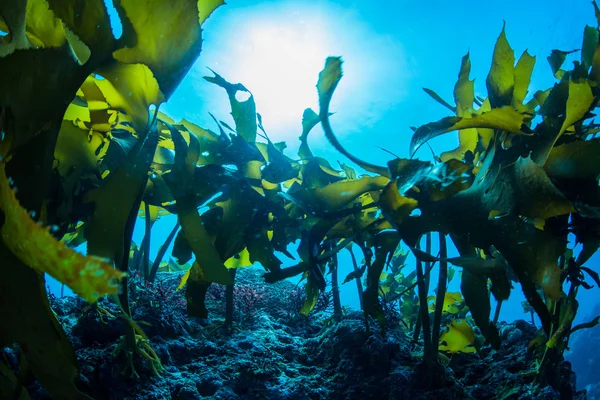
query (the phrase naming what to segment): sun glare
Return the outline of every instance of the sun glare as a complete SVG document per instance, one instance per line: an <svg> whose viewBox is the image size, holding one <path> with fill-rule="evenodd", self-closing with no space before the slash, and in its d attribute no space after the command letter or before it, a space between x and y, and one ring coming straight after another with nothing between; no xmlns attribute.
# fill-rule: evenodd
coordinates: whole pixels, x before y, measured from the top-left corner
<svg viewBox="0 0 600 400"><path fill-rule="evenodd" d="M248 32L242 52L249 56L244 58L235 68L234 75L252 91L256 99L258 110L265 118L265 125L274 129L278 129L284 126L289 126L290 122L298 121L299 111L307 107L316 107L315 78L323 66L324 60L327 55L326 48L323 44L325 39L322 32L317 32L313 29L298 29L298 27L287 27L282 25L264 26L251 28Z"/></svg>
<svg viewBox="0 0 600 400"><path fill-rule="evenodd" d="M178 102L172 102L164 108L178 116L185 117L215 129L209 112L230 123L230 104L223 90L207 83L202 77L211 73L205 67L211 68L232 83L241 83L253 93L258 111L262 116L265 129L274 141L285 140L291 153L299 144L297 139L301 132L301 121L303 110L309 107L317 111L318 105L316 82L328 56L341 56L344 61L344 75L332 102L332 111L338 113L335 119L336 133L342 137L370 128L384 110L403 99L405 83L411 76L402 47L393 37L379 33L366 23L359 13L336 6L317 7L303 1L295 0L278 4L242 6L208 22L208 31L199 63L182 86L181 97L173 96ZM318 146L324 138L316 132L311 137L311 145ZM190 107L192 96L207 99ZM194 92L188 91L191 83Z"/></svg>

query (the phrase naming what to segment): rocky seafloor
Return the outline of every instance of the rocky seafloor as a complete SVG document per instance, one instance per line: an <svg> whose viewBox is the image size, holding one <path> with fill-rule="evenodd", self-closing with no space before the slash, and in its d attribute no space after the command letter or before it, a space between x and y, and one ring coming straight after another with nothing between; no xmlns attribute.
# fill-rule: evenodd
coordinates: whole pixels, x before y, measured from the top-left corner
<svg viewBox="0 0 600 400"><path fill-rule="evenodd" d="M224 289L216 286L209 291L207 304L211 317L206 321L186 317L184 293L175 291L179 277L174 274L161 274L157 283L146 288L138 288L132 299L135 320L143 327L164 367L161 375L155 375L143 361L137 368L138 379L122 375L122 362L113 355L124 321L116 316L119 310L108 300L101 300L98 308L91 307L76 297L51 298L51 304L75 348L81 371L77 384L80 389L96 399L352 399L586 399L585 391L575 392L575 375L566 361L562 364L560 373L568 383L560 393L549 387L538 389L534 383L532 355L528 354L527 345L536 334L536 327L522 320L499 326L504 343L498 351L485 346L478 354L457 354L451 357L446 371L450 378L446 386L433 390L424 389L416 375L422 350L399 324L388 328L384 337L371 322L371 332L367 334L363 313L346 310L342 322L332 323L328 301L319 301L316 312L308 318L298 315L303 299L303 290L286 281L263 287L259 269L250 268L238 271L236 291L235 324L231 332L224 330ZM32 376L25 382L32 399L49 398Z"/></svg>

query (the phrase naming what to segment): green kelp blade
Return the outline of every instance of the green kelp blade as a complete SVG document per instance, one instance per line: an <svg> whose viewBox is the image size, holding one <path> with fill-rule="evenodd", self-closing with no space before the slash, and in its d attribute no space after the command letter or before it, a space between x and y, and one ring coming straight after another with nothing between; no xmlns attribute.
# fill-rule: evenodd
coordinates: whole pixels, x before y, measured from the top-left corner
<svg viewBox="0 0 600 400"><path fill-rule="evenodd" d="M211 237L207 231L198 212L193 189L193 172L199 156L197 152L199 147L191 144L198 141L196 137L192 135L189 147L179 132L175 128L170 127L176 150L176 173L179 177L178 181L184 185L185 190L177 191L173 187L171 191L181 193L176 200L176 209L183 233L196 258L196 262L201 270L202 280L228 285L233 283L231 276L213 243ZM171 186L175 182L168 181Z"/></svg>
<svg viewBox="0 0 600 400"><path fill-rule="evenodd" d="M498 129L518 135L532 135L533 131L526 125L531 119L533 115L526 113L520 113L511 106L505 106L500 108L495 108L487 112L479 114L474 114L470 117L446 117L436 122L426 124L418 128L411 139L411 154L414 154L426 142L447 132L472 128L485 128Z"/></svg>

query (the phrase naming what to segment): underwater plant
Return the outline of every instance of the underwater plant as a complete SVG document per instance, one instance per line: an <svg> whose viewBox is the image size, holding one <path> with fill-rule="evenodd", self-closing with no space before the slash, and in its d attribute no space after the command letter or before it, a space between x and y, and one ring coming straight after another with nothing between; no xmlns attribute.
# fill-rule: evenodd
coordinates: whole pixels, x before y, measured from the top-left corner
<svg viewBox="0 0 600 400"><path fill-rule="evenodd" d="M484 99L475 98L468 54L463 58L454 93L455 107L430 90L425 91L457 115L416 128L411 143L411 154L432 138L453 131L459 131L460 147L444 153L433 163L410 159L394 159L386 167L370 164L347 152L334 134L329 119L329 103L342 76L341 58L329 57L318 83L321 121L327 138L336 149L366 170L391 180L382 191L379 206L387 221L394 226L398 235L413 251L419 261L450 263L462 268L461 291L474 321L489 344L497 348L501 344L495 323L490 320L489 292L500 302L509 298L511 287L509 273L514 274L531 306L541 320L546 339L546 346L537 371L539 380L543 384L562 385L554 367L562 358L570 333L579 328L572 325L578 306L576 295L581 287L592 288L587 279L597 280L597 273L583 265L596 251L600 242L595 223L598 217L600 165L597 161L598 141L594 136L597 130L590 118L599 98L600 47L597 28L586 26L580 58L570 70L562 69L565 52L555 51L548 59L558 82L551 89L536 92L531 100L524 103L536 58L524 52L517 64L503 28L495 46L491 68L486 81L488 96ZM452 259L442 254L438 258L417 249L421 238L433 230L451 237L461 256ZM429 326L425 322L425 370L430 379L437 377L437 340L428 344ZM439 310L443 305L445 279L439 281L432 337L436 338L439 332ZM575 259L567 247L567 234L572 231L584 249ZM423 281L422 269L417 266L417 280ZM422 309L426 292L419 289ZM419 215L409 215L414 208L421 210ZM387 257L386 251L381 251L380 256ZM600 12L594 1L597 17ZM428 314L422 311L423 320Z"/></svg>
<svg viewBox="0 0 600 400"><path fill-rule="evenodd" d="M49 306L42 272L48 272L92 302L105 293L118 294L124 316L130 320L120 347L133 374L133 355L147 355L149 346L130 317L127 286L128 260L132 229L148 179L148 171L158 143L158 132L149 111L150 104L156 107L169 98L201 50L201 25L222 1L143 2L128 0L114 2L124 30L118 39L113 34L105 4L102 0L20 0L0 4L0 29L9 34L0 38L0 128L1 132L0 155L3 239L0 243L3 278L0 283L2 328L0 332L0 343L3 347L18 343L24 362L52 397L68 399L89 398L75 387L73 380L77 373L77 363L72 348ZM81 220L88 251L86 257L76 254L57 239L80 228ZM2 393L21 392L22 388L8 374L0 374Z"/></svg>
<svg viewBox="0 0 600 400"><path fill-rule="evenodd" d="M571 333L594 323L573 326L579 289L591 289L589 278L600 286L598 274L584 265L600 246L600 204L597 126L590 119L600 97L600 50L598 29L586 26L580 60L570 69L562 69L567 53L556 50L548 58L557 83L525 102L536 58L525 52L516 63L503 28L495 46L485 99L475 97L469 55L463 57L454 93L454 107L428 88L426 92L455 115L415 128L410 153L435 137L458 130L460 146L435 158L434 162L396 158L384 166L367 163L345 150L331 127L329 104L342 75L342 58L329 57L317 83L320 110L304 110L297 158L285 156L286 143L271 141L251 92L242 83L231 83L215 72L203 79L223 89L229 98L234 127L213 117L217 133L186 120L176 121L159 110L200 54L203 22L224 2L220 0L114 0L114 5L124 29L119 39L113 35L105 4L100 0L21 0L0 6L0 29L9 33L0 39L0 221L1 225L0 346L18 345L23 362L54 399L87 399L73 384L78 369L74 352L48 302L43 273L48 273L92 303L107 294L119 307L125 331L114 349L126 374L136 378L143 364L160 375L162 362L135 319L129 295L149 293L160 302L137 306L159 308L161 317L184 307L189 317L208 318L207 301L219 296L226 308L225 328L232 328L234 318L249 321L269 302L260 288L236 282L236 270L258 263L264 268L266 284L300 275L305 288L288 293L290 309L303 315L331 310L333 325L345 318L339 297L338 252L350 250L354 269L343 282L356 281L368 331L371 318L384 330L393 308L424 355L421 371L425 385L438 386L445 383L444 353L474 353L482 341L498 349L501 339L496 324L502 301L509 299L513 280L520 283L529 304L542 323L543 343L536 372L540 383L561 387L555 366L561 361ZM362 174L342 163L339 170L311 151L307 137L320 123L331 145L368 173ZM155 220L173 214L177 221L154 261L149 258ZM18 396L26 389L6 360L0 359L0 390ZM185 290L185 305L172 287L157 279L158 271L184 272L177 290ZM398 250L401 242L416 256L416 271L403 275L406 254ZM461 293L446 292L454 270L449 265L461 268ZM143 220L145 236L139 247L132 243L133 226ZM440 270L435 297L429 298L430 272L436 265ZM566 241L571 231L584 248L575 258ZM447 257L446 240L453 240L461 256ZM431 254L432 233L439 233L440 254ZM294 260L294 266L283 268L280 254ZM495 317L491 317L490 295L498 301ZM85 256L72 248L87 242ZM298 260L288 248L298 241ZM360 250L365 261L358 264L353 251Z"/></svg>

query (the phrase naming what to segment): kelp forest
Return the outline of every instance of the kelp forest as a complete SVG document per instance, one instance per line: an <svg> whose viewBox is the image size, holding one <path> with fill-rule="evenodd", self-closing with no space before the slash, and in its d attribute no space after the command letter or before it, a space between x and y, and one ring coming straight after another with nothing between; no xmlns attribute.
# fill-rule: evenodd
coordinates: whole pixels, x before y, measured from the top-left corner
<svg viewBox="0 0 600 400"><path fill-rule="evenodd" d="M0 399L29 399L27 380L34 380L53 399L90 399L78 386L79 360L64 328L51 306L45 282L46 273L71 289L86 302L86 312L120 323L113 353L122 380L169 373L144 323L134 318L134 292L155 284L158 275L168 270L178 278L172 296L181 296L188 318L209 319L206 301L212 287L224 287L226 311L219 328L232 335L237 330L234 315L236 276L252 264L262 266L265 286L293 278L301 281L303 303L296 312L309 320L323 295L331 289L333 310L328 327L345 319L338 292L341 284L356 285L361 299L362 331L383 337L400 325L417 360L413 375L419 386L431 390L449 385L448 366L457 354L475 358L482 348L499 349L504 345L497 321L503 303L518 289L527 297L527 309L542 323L526 349L532 361L521 373L540 388L551 387L571 399L560 367L572 333L597 326L600 316L575 326L580 291L599 290L600 276L588 262L600 245L600 126L593 120L600 95L600 37L598 27L582 26L582 44L572 65L565 62L572 49L555 50L543 60L526 52L516 56L503 28L491 53L488 77L472 77L469 53L456 62L455 99L444 99L431 89L424 90L449 116L411 129L410 155L440 135L457 135L460 144L426 161L415 158L395 158L386 165L375 165L346 150L330 115L345 112L329 108L338 84L343 78L343 57L329 56L315 81L319 110L306 109L298 118L299 154L285 154L286 143L272 141L250 90L241 83L231 83L214 70L203 79L227 92L234 127L214 116L214 131L184 119L178 121L160 111L200 55L204 22L225 3L221 0L114 0L124 31L118 39L113 34L107 9L103 0L4 0L0 6L0 68L0 346L15 349L17 363L0 357ZM153 261L148 254L154 221L171 214L176 224ZM344 162L334 165L309 148L309 136L320 130ZM529 87L534 67L554 72L554 86L531 93ZM353 273L339 277L338 253L351 252ZM146 238L138 245L132 242L134 224L143 224ZM485 79L486 97L475 96L474 79ZM451 278L460 279L460 293L446 290ZM567 236L573 235L583 249L576 253ZM600 10L595 0L590 8L600 22ZM460 255L450 258L447 247L454 245ZM111 314L100 300L118 307ZM394 321L388 317L390 307L399 315ZM439 254L432 253L432 242L439 243ZM439 269L437 282L429 273ZM411 253L417 265L406 263Z"/></svg>

